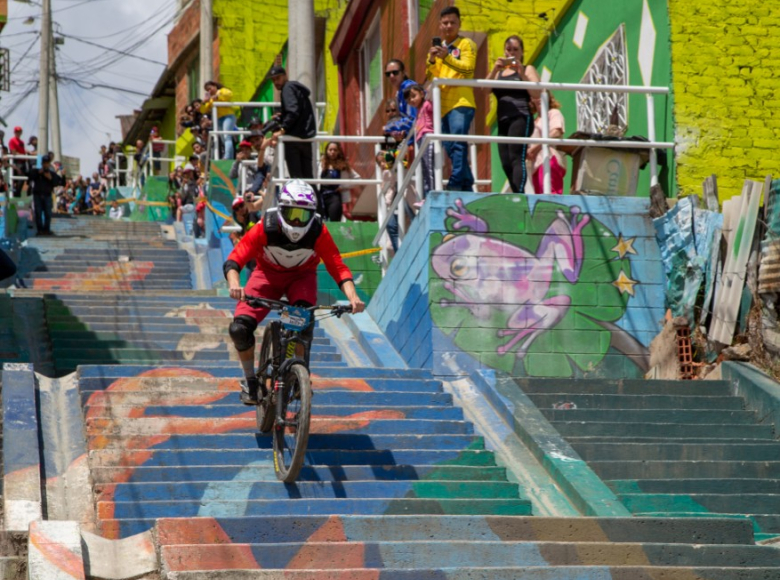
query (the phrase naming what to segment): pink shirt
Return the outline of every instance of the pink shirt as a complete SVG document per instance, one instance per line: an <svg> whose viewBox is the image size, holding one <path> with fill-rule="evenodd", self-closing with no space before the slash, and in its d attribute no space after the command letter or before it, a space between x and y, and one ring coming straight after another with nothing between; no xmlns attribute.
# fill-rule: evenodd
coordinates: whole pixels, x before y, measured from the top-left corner
<svg viewBox="0 0 780 580"><path fill-rule="evenodd" d="M550 134L557 128L565 132L564 118L560 110L556 109L549 109L548 113L549 127ZM550 145L549 149L551 156L556 158L560 166L565 169L566 165L563 153ZM534 171L543 165L544 159L543 150L541 146L533 162L533 169ZM542 119L538 115L535 120L535 128L532 137L538 138L542 138Z"/></svg>
<svg viewBox="0 0 780 580"><path fill-rule="evenodd" d="M420 143L426 134L433 133L433 110L432 103L426 100L418 111L415 123L416 135L416 143Z"/></svg>

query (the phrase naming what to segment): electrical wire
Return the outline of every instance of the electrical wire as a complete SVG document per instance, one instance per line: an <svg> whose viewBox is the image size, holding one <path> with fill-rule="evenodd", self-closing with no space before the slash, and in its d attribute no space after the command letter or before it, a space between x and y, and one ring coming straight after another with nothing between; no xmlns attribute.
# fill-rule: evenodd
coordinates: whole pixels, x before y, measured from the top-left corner
<svg viewBox="0 0 780 580"><path fill-rule="evenodd" d="M84 44L94 46L112 52L121 54L127 57L163 66L167 66L167 63L150 59L140 56L131 54L125 51L120 50L89 41L84 40L77 37L62 33L59 34L65 38L71 39Z"/></svg>

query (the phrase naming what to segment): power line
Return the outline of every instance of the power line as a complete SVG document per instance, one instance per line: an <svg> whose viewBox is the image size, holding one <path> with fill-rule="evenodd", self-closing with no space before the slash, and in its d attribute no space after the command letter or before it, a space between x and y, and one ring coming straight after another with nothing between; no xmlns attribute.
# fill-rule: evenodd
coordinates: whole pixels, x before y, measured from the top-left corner
<svg viewBox="0 0 780 580"><path fill-rule="evenodd" d="M89 83L74 78L61 75L57 75L59 80L67 81L77 85L81 88L87 90L99 88L103 88L136 95L147 97L148 93L137 91L123 87L119 87L98 83Z"/></svg>
<svg viewBox="0 0 780 580"><path fill-rule="evenodd" d="M167 63L150 59L136 55L131 54L128 52L109 47L81 39L80 38L62 33L59 34L62 36L87 45L93 46L131 58L163 66L167 66Z"/></svg>

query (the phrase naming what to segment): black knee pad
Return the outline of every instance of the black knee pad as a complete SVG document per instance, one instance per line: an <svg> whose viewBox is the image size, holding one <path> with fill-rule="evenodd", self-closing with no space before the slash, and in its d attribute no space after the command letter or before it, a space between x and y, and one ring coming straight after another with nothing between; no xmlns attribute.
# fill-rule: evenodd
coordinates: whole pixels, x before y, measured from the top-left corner
<svg viewBox="0 0 780 580"><path fill-rule="evenodd" d="M229 325L229 334L237 350L241 352L254 348L255 344L255 340L254 333L258 325L255 319L248 316L241 315L234 318L233 322Z"/></svg>

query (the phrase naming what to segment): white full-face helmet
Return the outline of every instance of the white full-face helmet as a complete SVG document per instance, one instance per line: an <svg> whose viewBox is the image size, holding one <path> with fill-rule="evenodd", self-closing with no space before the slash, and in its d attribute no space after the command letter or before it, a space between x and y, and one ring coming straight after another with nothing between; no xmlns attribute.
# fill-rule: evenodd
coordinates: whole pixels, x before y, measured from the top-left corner
<svg viewBox="0 0 780 580"><path fill-rule="evenodd" d="M313 222L317 207L317 200L315 191L310 185L301 180L291 180L285 184L281 191L278 204L279 218L283 232L290 241L297 242L308 232Z"/></svg>

